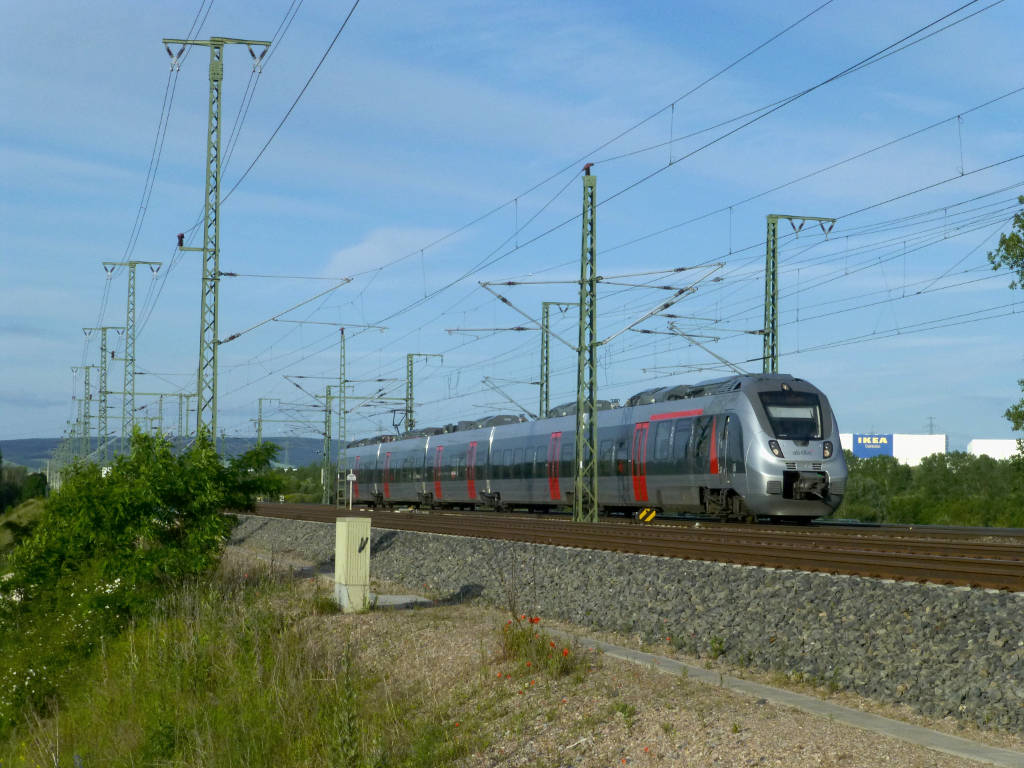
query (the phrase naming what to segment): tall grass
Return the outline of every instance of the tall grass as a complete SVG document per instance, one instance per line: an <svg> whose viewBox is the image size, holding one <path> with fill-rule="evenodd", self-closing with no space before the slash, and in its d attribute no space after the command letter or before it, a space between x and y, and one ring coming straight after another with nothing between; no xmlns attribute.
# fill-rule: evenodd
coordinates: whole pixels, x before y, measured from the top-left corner
<svg viewBox="0 0 1024 768"><path fill-rule="evenodd" d="M373 692L377 679L362 670L349 642L325 642L322 623L311 619L317 612L315 601L299 595L293 581L234 574L192 584L163 599L146 622L130 627L86 662L61 710L46 717L33 717L0 748L0 765L103 766L246 766L315 766L438 765L464 752L464 748L428 725L430 712L407 718L405 732L381 712Z"/></svg>

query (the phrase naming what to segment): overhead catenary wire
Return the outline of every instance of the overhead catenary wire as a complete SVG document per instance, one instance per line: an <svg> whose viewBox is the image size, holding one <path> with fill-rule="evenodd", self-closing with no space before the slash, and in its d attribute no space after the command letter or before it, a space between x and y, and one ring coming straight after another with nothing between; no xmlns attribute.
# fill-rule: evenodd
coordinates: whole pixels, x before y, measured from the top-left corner
<svg viewBox="0 0 1024 768"><path fill-rule="evenodd" d="M968 7L966 6L961 6L964 7ZM818 7L822 7L824 6L820 6ZM967 4L970 5L970 4L971 3Z"/></svg>
<svg viewBox="0 0 1024 768"><path fill-rule="evenodd" d="M292 113L327 58L358 6L360 0L355 0L344 20L330 43L285 114L244 172L240 176L221 199L222 204L227 201L235 190L245 179L259 161Z"/></svg>

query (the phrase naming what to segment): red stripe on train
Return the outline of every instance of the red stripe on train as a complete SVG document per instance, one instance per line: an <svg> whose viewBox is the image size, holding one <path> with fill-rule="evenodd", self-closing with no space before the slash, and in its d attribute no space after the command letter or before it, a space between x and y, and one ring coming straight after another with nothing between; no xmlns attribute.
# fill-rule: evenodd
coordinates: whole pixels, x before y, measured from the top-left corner
<svg viewBox="0 0 1024 768"><path fill-rule="evenodd" d="M703 409L694 409L696 410L680 411L666 413L654 414L649 417L650 421L655 421L671 419L684 418L698 416L703 414Z"/></svg>

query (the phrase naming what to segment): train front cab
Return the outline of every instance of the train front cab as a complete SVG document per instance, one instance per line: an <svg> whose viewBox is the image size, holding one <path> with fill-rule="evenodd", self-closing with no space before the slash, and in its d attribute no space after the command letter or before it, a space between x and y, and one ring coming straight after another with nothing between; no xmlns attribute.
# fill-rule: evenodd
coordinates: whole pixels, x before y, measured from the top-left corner
<svg viewBox="0 0 1024 768"><path fill-rule="evenodd" d="M838 427L829 404L822 392L799 380L759 389L751 394L754 419L751 424L756 433L748 446L749 460L755 471L751 481L748 503L758 515L804 521L830 514L840 504L845 487L847 472L839 441Z"/></svg>

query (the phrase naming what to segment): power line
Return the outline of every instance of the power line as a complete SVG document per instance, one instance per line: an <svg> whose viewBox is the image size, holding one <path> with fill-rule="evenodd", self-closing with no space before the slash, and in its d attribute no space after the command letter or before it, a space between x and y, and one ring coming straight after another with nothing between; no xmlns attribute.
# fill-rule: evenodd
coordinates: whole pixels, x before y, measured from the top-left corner
<svg viewBox="0 0 1024 768"><path fill-rule="evenodd" d="M285 123L311 83L344 30L358 5L360 0L355 0L350 10L314 69L291 105L276 127L250 164L222 199L222 203L226 201L248 175L267 149Z"/></svg>

